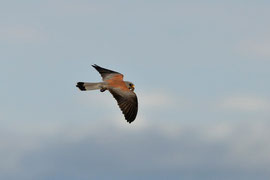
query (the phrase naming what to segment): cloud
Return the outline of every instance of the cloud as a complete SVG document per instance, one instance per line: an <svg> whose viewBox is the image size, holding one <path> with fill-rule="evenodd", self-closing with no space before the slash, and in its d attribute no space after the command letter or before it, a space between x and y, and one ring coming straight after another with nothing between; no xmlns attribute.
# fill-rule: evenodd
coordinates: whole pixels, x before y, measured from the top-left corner
<svg viewBox="0 0 270 180"><path fill-rule="evenodd" d="M236 49L240 54L248 56L264 58L269 58L270 56L270 40L269 35L263 35L263 39L260 37L262 36L261 34L259 38L258 36L256 40L247 40L239 44L236 48Z"/></svg>
<svg viewBox="0 0 270 180"><path fill-rule="evenodd" d="M58 3L57 4L58 11L63 12L69 14L78 14L82 15L91 14L100 14L105 13L110 10L111 10L111 6L107 4L98 2L94 3L88 2L82 2L73 3L65 1L60 1L62 2Z"/></svg>
<svg viewBox="0 0 270 180"><path fill-rule="evenodd" d="M256 55L264 57L270 57L270 42L265 42L263 43L258 43L250 44L248 48L249 53L250 52L252 52Z"/></svg>
<svg viewBox="0 0 270 180"><path fill-rule="evenodd" d="M250 121L243 123L235 123L227 122L198 125L187 125L175 122L172 127L162 123L152 124L138 131L132 131L136 123L132 127L125 123L125 128L105 119L98 122L83 123L79 121L70 124L66 123L24 122L24 126L11 127L1 132L0 171L0 179L30 179L53 179L107 179L111 177L118 179L163 179L167 177L171 179L207 179L210 175L214 179L221 179L225 176L229 179L251 179L260 173L259 180L270 176L265 167L269 167L270 163L269 153L270 149L269 140L270 134L267 128L270 123L261 121Z"/></svg>
<svg viewBox="0 0 270 180"><path fill-rule="evenodd" d="M139 105L144 107L145 108L165 108L170 107L177 104L180 97L179 97L175 94L167 93L170 91L158 91L150 90L148 91L143 91L135 92L137 95L139 103ZM84 104L93 105L107 105L109 104L114 106L115 104L109 102L111 102L113 98L108 91L102 94L98 91L93 91L91 92L87 92L80 95L78 100L84 103ZM185 102L184 100L183 103Z"/></svg>
<svg viewBox="0 0 270 180"><path fill-rule="evenodd" d="M176 102L176 98L173 97L173 95L165 92L160 92L152 91L152 90L148 92L140 92L140 101L143 105L144 107L149 108L156 108L160 107L164 108L165 107L169 107L175 104Z"/></svg>
<svg viewBox="0 0 270 180"><path fill-rule="evenodd" d="M136 121L136 129L144 128L144 127L148 126L149 121L155 121L155 118L161 114L168 112L168 109L180 108L187 105L188 101L183 98L179 97L178 95L169 93L169 91L158 91L150 90L148 91L140 91L136 92L138 99L138 103L139 107L137 116ZM123 115L118 106L116 101L113 97L108 91L101 93L98 91L93 91L91 92L83 92L78 95L77 100L83 106L89 109L102 119L106 118L107 119L120 119L114 123L121 126L127 125Z"/></svg>
<svg viewBox="0 0 270 180"><path fill-rule="evenodd" d="M6 41L12 43L27 43L39 41L44 40L45 36L45 34L38 29L34 27L22 25L13 25L11 26L4 26L0 27L0 38L2 41Z"/></svg>
<svg viewBox="0 0 270 180"><path fill-rule="evenodd" d="M233 97L229 97L225 98L221 101L220 105L222 108L234 110L239 111L262 111L269 110L270 106L270 103L268 99L258 97L248 96L235 96Z"/></svg>

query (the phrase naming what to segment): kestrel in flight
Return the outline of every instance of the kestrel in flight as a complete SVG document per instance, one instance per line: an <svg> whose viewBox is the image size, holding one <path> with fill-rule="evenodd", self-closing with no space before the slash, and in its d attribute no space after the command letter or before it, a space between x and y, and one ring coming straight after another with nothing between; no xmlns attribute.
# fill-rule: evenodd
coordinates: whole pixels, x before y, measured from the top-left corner
<svg viewBox="0 0 270 180"><path fill-rule="evenodd" d="M134 121L136 117L138 109L138 102L136 94L134 92L135 87L133 83L128 81L123 81L123 75L120 73L107 69L101 67L95 64L96 65L91 65L101 74L103 82L94 83L84 82L78 82L76 86L77 87L82 91L91 90L95 90L99 89L101 93L107 90L113 95L113 97L116 99L119 106L127 121L128 122L130 123Z"/></svg>

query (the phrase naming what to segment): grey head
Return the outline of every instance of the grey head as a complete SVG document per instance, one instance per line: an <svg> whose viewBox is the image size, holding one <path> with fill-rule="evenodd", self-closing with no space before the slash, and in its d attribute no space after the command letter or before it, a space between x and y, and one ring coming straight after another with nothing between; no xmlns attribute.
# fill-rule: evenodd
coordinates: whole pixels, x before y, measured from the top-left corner
<svg viewBox="0 0 270 180"><path fill-rule="evenodd" d="M124 81L127 87L132 91L136 90L135 89L135 86L132 82L128 81Z"/></svg>

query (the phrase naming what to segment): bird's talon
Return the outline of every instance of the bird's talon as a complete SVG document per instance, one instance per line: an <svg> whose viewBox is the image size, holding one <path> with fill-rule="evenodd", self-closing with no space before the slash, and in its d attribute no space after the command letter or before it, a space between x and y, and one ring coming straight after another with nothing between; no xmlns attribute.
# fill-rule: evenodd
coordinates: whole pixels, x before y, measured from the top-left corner
<svg viewBox="0 0 270 180"><path fill-rule="evenodd" d="M100 91L101 92L103 92L107 90L105 88L101 88Z"/></svg>

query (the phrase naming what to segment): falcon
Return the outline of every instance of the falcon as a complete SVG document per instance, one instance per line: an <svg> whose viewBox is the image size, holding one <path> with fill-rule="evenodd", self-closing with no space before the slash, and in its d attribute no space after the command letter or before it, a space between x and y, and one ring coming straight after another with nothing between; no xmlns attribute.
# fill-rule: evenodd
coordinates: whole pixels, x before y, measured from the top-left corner
<svg viewBox="0 0 270 180"><path fill-rule="evenodd" d="M128 81L124 81L123 78L123 74L122 74L118 72L103 68L95 64L91 66L94 67L100 74L102 78L103 82L92 83L88 82L78 82L76 86L77 87L82 91L93 90L100 90L100 92L104 92L107 90L111 93L116 100L126 120L130 123L134 121L137 115L138 107L138 102L136 94L134 92L135 87L133 83Z"/></svg>

